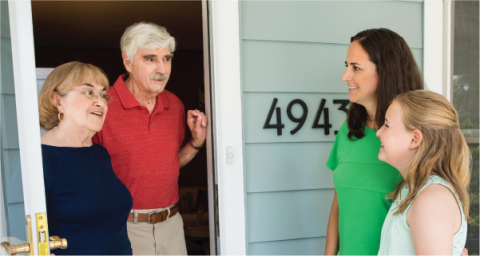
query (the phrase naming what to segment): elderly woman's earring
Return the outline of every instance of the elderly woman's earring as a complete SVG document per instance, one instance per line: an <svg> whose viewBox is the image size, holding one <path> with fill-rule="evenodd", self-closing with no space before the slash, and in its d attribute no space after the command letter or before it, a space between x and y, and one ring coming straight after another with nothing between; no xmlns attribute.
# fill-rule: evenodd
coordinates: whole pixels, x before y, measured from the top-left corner
<svg viewBox="0 0 480 256"><path fill-rule="evenodd" d="M58 113L58 118L60 122L63 121L63 113L61 112Z"/></svg>

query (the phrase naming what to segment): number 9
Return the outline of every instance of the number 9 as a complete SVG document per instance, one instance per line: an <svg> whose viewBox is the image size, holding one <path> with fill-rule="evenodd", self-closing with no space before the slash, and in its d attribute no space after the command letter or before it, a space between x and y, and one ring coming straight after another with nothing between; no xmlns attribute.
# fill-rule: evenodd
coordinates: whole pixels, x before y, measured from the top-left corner
<svg viewBox="0 0 480 256"><path fill-rule="evenodd" d="M296 133L304 124L306 120L308 113L308 108L304 101L303 101L299 99L294 99L296 100L291 101L288 106L287 109L287 114L290 120L294 122L299 123L296 128L289 132L292 134L292 135ZM301 105L303 109L303 113L301 117L299 118L297 118L293 116L291 111L294 104L299 104Z"/></svg>

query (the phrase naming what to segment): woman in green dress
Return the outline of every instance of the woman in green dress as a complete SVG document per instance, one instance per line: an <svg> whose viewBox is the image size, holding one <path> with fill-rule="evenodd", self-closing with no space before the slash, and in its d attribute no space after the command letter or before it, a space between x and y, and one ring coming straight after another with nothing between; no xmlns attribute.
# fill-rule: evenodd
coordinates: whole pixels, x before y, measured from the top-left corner
<svg viewBox="0 0 480 256"><path fill-rule="evenodd" d="M332 205L328 224L325 255L377 255L379 248L382 225L391 205L391 201L386 199L386 195L395 190L402 177L396 169L384 162L377 159L381 143L375 132L384 124L385 113L391 102L398 95L405 92L424 88L423 80L413 56L407 44L403 38L394 32L387 29L370 29L359 33L351 38L351 43L348 49L345 63L346 69L341 80L347 82L349 94L350 105L347 116L347 120L342 126L338 133L326 166L334 171L333 176L336 191Z"/></svg>

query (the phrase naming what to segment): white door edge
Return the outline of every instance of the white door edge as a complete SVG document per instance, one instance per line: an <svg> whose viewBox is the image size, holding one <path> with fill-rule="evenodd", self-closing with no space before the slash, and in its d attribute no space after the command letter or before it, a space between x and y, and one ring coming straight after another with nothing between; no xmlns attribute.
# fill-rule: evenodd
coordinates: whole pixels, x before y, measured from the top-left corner
<svg viewBox="0 0 480 256"><path fill-rule="evenodd" d="M210 82L210 58L209 35L209 28L208 5L207 0L202 0L202 18L203 40L203 57L204 79L205 113L209 121L207 128L206 150L207 154L207 172L208 194L209 227L210 247L210 255L216 255L217 251L216 220L216 214L215 185L214 172L216 168L215 168L213 160L214 154L212 135L213 122L212 121L212 114Z"/></svg>
<svg viewBox="0 0 480 256"><path fill-rule="evenodd" d="M10 29L12 46L12 55L14 76L16 108L17 113L18 131L22 176L25 214L31 216L32 222L33 246L34 254L38 255L38 249L36 236L37 232L35 223L35 213L46 213L45 195L42 160L40 134L36 80L33 33L33 28L31 6L31 2L23 0L9 0Z"/></svg>
<svg viewBox="0 0 480 256"><path fill-rule="evenodd" d="M4 242L8 239L7 236L7 221L5 213L6 213L4 197L3 190L4 190L3 185L2 176L0 173L0 242ZM0 255L8 255L6 251L0 249ZM2 162L1 155L0 153L0 163ZM1 103L0 105L0 114L1 112ZM1 140L0 138L0 142L1 144ZM4 168L2 167L0 167L0 168Z"/></svg>
<svg viewBox="0 0 480 256"><path fill-rule="evenodd" d="M215 139L214 141L216 150L215 163L217 167L218 187L218 198L220 250L217 254L228 255L246 255L246 247L245 194L244 179L243 136L242 127L242 98L240 60L240 33L239 4L238 0L226 1L217 0L209 2L211 37L212 88ZM230 157L226 157L228 149Z"/></svg>

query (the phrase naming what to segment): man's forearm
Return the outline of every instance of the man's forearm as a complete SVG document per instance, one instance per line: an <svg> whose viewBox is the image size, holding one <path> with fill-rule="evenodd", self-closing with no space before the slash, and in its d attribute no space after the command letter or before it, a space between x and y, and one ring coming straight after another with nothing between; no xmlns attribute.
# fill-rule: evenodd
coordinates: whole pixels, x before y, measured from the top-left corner
<svg viewBox="0 0 480 256"><path fill-rule="evenodd" d="M180 160L180 168L182 168L190 162L195 156L198 152L200 150L198 150L194 148L188 143L178 151L178 153Z"/></svg>

